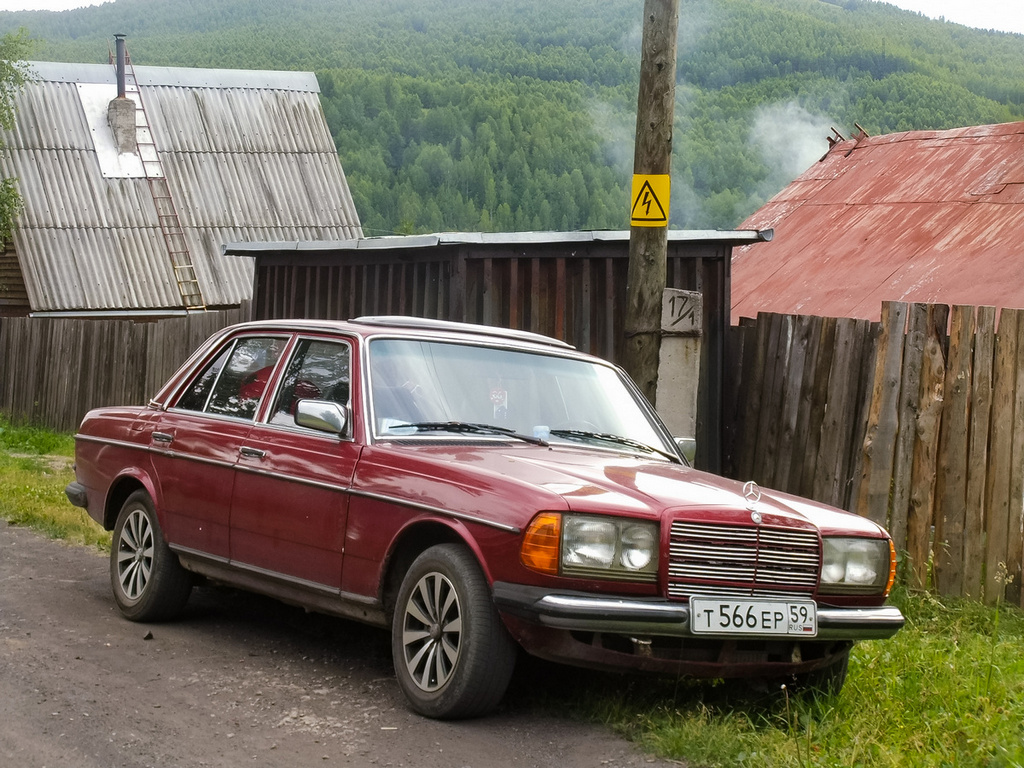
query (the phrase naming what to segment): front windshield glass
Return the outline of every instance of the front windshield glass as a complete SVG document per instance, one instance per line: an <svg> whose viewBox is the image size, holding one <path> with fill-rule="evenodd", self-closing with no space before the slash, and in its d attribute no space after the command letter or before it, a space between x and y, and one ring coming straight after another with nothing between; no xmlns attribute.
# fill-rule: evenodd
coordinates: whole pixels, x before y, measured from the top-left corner
<svg viewBox="0 0 1024 768"><path fill-rule="evenodd" d="M376 437L421 434L425 431L407 426L413 424L433 425L431 436L439 435L438 425L450 422L492 426L555 441L581 441L581 434L556 435L561 430L620 436L663 451L671 451L614 369L588 361L507 349L418 340L378 339L372 341L369 350L369 371L371 390L371 413ZM616 447L606 442L598 447Z"/></svg>

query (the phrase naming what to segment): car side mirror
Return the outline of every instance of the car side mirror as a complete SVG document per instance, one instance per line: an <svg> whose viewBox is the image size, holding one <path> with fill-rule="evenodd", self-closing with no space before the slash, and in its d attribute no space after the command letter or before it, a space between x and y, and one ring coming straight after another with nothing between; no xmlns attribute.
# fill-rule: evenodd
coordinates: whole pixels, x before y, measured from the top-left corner
<svg viewBox="0 0 1024 768"><path fill-rule="evenodd" d="M348 422L348 409L344 406L334 402L322 400L302 399L297 404L295 418L297 424L304 427L341 436L345 434Z"/></svg>
<svg viewBox="0 0 1024 768"><path fill-rule="evenodd" d="M675 437L674 439L678 449L683 456L687 464L692 467L695 459L697 446L696 438L692 437Z"/></svg>

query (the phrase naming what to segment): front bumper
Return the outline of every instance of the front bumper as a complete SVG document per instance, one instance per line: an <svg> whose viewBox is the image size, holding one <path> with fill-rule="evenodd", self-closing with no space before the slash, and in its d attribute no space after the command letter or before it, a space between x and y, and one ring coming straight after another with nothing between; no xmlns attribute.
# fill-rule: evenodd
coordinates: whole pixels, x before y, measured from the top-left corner
<svg viewBox="0 0 1024 768"><path fill-rule="evenodd" d="M496 581L493 587L494 601L499 610L548 628L577 632L608 633L635 636L695 637L690 628L689 603L670 602L661 598L621 598L574 592L554 593L548 589ZM904 625L905 620L899 609L893 606L839 608L818 605L818 633L814 639L823 641L881 639L892 637Z"/></svg>

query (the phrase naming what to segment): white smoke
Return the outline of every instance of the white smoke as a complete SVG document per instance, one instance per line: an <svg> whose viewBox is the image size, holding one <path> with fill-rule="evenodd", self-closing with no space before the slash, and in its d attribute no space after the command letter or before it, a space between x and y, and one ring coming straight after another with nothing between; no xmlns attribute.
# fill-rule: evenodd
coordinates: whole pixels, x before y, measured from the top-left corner
<svg viewBox="0 0 1024 768"><path fill-rule="evenodd" d="M831 133L832 121L827 117L811 113L796 101L761 106L755 113L749 137L751 144L759 150L770 171L770 175L764 186L779 191L821 158L829 148L827 138Z"/></svg>

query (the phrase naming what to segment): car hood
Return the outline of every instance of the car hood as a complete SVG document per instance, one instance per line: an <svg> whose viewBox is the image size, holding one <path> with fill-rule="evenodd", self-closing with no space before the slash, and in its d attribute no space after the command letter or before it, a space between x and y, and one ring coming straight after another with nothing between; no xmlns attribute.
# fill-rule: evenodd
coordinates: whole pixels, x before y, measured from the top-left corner
<svg viewBox="0 0 1024 768"><path fill-rule="evenodd" d="M813 501L766 489L744 495L744 483L664 461L613 452L559 445L543 448L534 446L450 447L435 444L405 448L422 462L437 463L436 471L446 482L467 488L488 489L490 494L514 504L522 511L561 508L581 513L616 514L653 518L668 516L749 524L755 511L764 524L817 530L832 535L886 536L884 530L868 520ZM421 467L416 474L433 474L425 467ZM443 499L434 500L446 506Z"/></svg>

